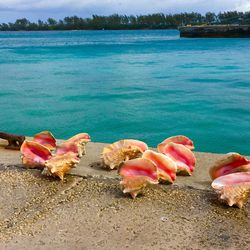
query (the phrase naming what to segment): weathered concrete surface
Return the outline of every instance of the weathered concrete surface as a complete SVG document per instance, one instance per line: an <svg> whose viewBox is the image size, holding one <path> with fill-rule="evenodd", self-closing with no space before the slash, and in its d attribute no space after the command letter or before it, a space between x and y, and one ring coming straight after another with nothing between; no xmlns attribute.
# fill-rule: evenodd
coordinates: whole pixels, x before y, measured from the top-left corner
<svg viewBox="0 0 250 250"><path fill-rule="evenodd" d="M73 171L73 175L67 175L65 181L61 182L51 177L42 176L39 170L25 170L20 163L19 152L0 149L0 249L154 249L249 249L250 240L250 202L242 209L227 207L219 203L216 195L209 187L210 182L207 172L208 168L220 155L197 153L198 163L196 171L192 177L179 177L175 185L156 185L145 190L144 194L133 200L128 196L123 195L120 189L118 178L115 171L111 172L99 169L97 162L99 161L99 154L104 144L98 144L90 143L87 148L87 155L83 158L79 167Z"/></svg>

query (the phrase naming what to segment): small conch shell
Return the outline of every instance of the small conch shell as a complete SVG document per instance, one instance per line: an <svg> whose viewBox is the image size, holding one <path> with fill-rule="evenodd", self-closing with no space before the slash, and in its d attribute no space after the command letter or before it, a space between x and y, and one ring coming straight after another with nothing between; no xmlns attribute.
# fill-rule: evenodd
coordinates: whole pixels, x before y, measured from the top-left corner
<svg viewBox="0 0 250 250"><path fill-rule="evenodd" d="M86 144L91 141L91 140L90 136L86 133L81 133L72 137L61 144L57 151L62 152L63 150L66 151L72 147L73 150L74 146L72 146L72 144L76 144L78 148L78 155L80 158L84 155L86 154L85 147Z"/></svg>
<svg viewBox="0 0 250 250"><path fill-rule="evenodd" d="M161 144L166 144L171 142L184 145L185 146L189 149L192 150L194 149L194 145L193 141L189 138L185 136L181 135L176 135L178 136L173 136L168 138L164 140Z"/></svg>
<svg viewBox="0 0 250 250"><path fill-rule="evenodd" d="M45 161L49 160L51 157L52 156L50 150L46 147L38 143L33 141L29 141L25 140L20 149L22 156L21 155L22 161L22 163L26 166L30 168L34 168L38 167L40 168L44 168L45 164Z"/></svg>
<svg viewBox="0 0 250 250"><path fill-rule="evenodd" d="M212 168L210 168L210 171L209 171L211 179L213 180L221 176L237 172L243 172L250 171L250 161L248 160L243 156L237 153L227 153L222 159L218 160Z"/></svg>
<svg viewBox="0 0 250 250"><path fill-rule="evenodd" d="M171 158L176 164L177 166L177 173L185 175L191 175L194 169L196 163L196 159L195 156L192 151L185 146L181 144L171 142L169 143L162 143L157 146L157 148L159 152L164 154Z"/></svg>
<svg viewBox="0 0 250 250"><path fill-rule="evenodd" d="M122 180L120 183L122 187L123 191L123 193L130 193L130 194L134 199L147 185L152 184L158 184L158 180L157 169L155 165L149 160L141 158L136 158L138 159L129 160L123 163L119 170L119 174L122 176Z"/></svg>
<svg viewBox="0 0 250 250"><path fill-rule="evenodd" d="M126 139L128 140L121 140L109 145L105 147L104 147L101 158L102 158L105 165L107 167L111 169L114 169L119 167L121 163L128 160L137 158L141 156L144 151L143 150L147 148L147 145L143 142L139 142L141 141Z"/></svg>
<svg viewBox="0 0 250 250"><path fill-rule="evenodd" d="M237 173L231 173L233 174L224 175L215 179L212 183L212 187L219 195L219 199L223 202L224 202L230 206L236 205L240 208L244 207L243 206L247 201L248 197L250 194L250 172L241 172Z"/></svg>
<svg viewBox="0 0 250 250"><path fill-rule="evenodd" d="M46 166L49 173L53 176L58 177L62 180L64 179L64 175L70 171L73 168L80 162L80 160L75 153L71 152L69 152L62 155L56 155L52 157L52 158L45 162L45 166Z"/></svg>
<svg viewBox="0 0 250 250"><path fill-rule="evenodd" d="M33 137L33 141L38 143L46 147L50 150L52 151L53 150L56 148L56 140L51 132L47 131L43 131L37 134Z"/></svg>
<svg viewBox="0 0 250 250"><path fill-rule="evenodd" d="M158 178L161 182L167 182L172 183L174 182L176 178L177 166L175 162L172 159L165 155L160 153L155 152L151 150L148 150L143 153L142 158L147 159L151 161L155 164L157 168Z"/></svg>

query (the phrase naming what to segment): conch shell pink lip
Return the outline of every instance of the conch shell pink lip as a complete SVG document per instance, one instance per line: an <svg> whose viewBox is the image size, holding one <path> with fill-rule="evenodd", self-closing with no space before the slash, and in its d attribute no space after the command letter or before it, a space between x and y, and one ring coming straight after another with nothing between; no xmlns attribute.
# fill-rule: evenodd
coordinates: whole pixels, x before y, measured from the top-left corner
<svg viewBox="0 0 250 250"><path fill-rule="evenodd" d="M177 165L177 173L192 175L191 174L195 168L196 160L195 156L191 150L184 146L184 145L171 142L169 143L162 143L157 146L157 148L159 152L164 154L171 158Z"/></svg>
<svg viewBox="0 0 250 250"><path fill-rule="evenodd" d="M156 165L158 173L158 178L162 181L167 181L171 183L172 183L175 181L176 177L177 168L176 164L172 159L165 155L160 153L155 152L151 150L147 150L143 153L142 158L147 159L151 161Z"/></svg>
<svg viewBox="0 0 250 250"><path fill-rule="evenodd" d="M43 131L37 134L33 137L33 141L38 143L46 147L51 150L54 150L56 147L56 140L52 133L48 131Z"/></svg>
<svg viewBox="0 0 250 250"><path fill-rule="evenodd" d="M52 157L52 155L49 149L46 147L36 142L32 141L29 141L25 140L20 149L20 151L22 155L23 164L27 166L33 167L37 165L38 166L43 166L45 162L46 161Z"/></svg>
<svg viewBox="0 0 250 250"><path fill-rule="evenodd" d="M158 183L158 179L157 170L156 166L149 160L141 158L138 158L136 159L129 160L123 163L123 164L118 171L121 176L127 178L125 177L141 176L148 177L151 183Z"/></svg>
<svg viewBox="0 0 250 250"><path fill-rule="evenodd" d="M173 136L166 139L161 143L166 144L171 142L184 145L185 146L189 149L192 150L194 149L194 145L193 141L189 138L185 136L181 135L176 135L178 136Z"/></svg>
<svg viewBox="0 0 250 250"><path fill-rule="evenodd" d="M224 175L215 179L212 183L211 186L215 189L219 189L225 186L231 186L243 183L250 183L250 172L237 172L239 173L234 173L226 175Z"/></svg>
<svg viewBox="0 0 250 250"><path fill-rule="evenodd" d="M213 180L221 176L226 175L237 172L243 172L250 171L250 161L245 157L237 153L229 153L216 162L214 166L210 168L209 173L212 180Z"/></svg>
<svg viewBox="0 0 250 250"><path fill-rule="evenodd" d="M118 171L122 178L121 184L123 189L123 193L130 193L130 195L134 198L149 184L158 184L158 178L157 169L155 165L149 160L141 158L125 161Z"/></svg>

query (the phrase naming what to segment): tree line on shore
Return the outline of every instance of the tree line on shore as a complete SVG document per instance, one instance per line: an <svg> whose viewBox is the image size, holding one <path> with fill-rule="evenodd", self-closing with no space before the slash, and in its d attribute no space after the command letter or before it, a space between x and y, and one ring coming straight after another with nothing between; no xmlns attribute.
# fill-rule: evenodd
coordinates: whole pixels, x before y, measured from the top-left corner
<svg viewBox="0 0 250 250"><path fill-rule="evenodd" d="M93 15L91 18L83 18L75 16L66 17L62 20L56 20L52 18L48 18L47 21L38 20L37 22L31 22L26 18L18 19L13 23L0 23L0 31L20 31L57 30L100 30L105 29L109 30L130 29L172 29L187 25L217 24L250 24L250 12L245 12L229 11L217 14L209 12L203 15L195 12L190 13L168 14L159 13L144 15L121 15L115 14L108 16Z"/></svg>

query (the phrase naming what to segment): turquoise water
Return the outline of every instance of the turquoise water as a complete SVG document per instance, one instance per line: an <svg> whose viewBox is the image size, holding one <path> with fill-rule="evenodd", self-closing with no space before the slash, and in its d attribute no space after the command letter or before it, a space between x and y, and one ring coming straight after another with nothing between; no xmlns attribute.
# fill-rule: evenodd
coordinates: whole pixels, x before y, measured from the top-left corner
<svg viewBox="0 0 250 250"><path fill-rule="evenodd" d="M179 134L187 135L194 140L197 151L221 152L235 151L250 155L249 143L250 139L250 39L180 39L178 31L82 31L60 32L0 32L0 130L16 133L31 135L42 130L51 130L58 138L67 138L78 132L89 132L93 141L110 142L123 138L138 138L154 146L168 136Z"/></svg>

